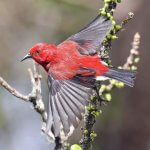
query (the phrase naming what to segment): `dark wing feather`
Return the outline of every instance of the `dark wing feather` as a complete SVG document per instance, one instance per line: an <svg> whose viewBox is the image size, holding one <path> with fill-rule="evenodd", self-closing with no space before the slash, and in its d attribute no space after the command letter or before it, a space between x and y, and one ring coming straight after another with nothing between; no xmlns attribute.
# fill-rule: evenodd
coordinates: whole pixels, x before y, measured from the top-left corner
<svg viewBox="0 0 150 150"><path fill-rule="evenodd" d="M63 93L59 94L61 93L58 93L58 103L60 103L60 106L59 107L63 109L61 110L60 108L60 112L63 112L64 110L64 113L69 114L68 117L68 118L70 121L71 122L72 122L74 127L76 128L78 126L78 122L76 118L76 114L72 108L73 107L70 107L66 101L67 100L63 100L63 102L61 97Z"/></svg>
<svg viewBox="0 0 150 150"><path fill-rule="evenodd" d="M48 79L49 93L49 110L46 131L50 137L54 138L60 136L61 138L65 136L67 138L73 131L78 125L80 120L82 119L82 113L84 113L85 109L85 107L88 103L89 97L92 91L92 88L83 83L76 78L75 78L68 80L55 80L49 73Z"/></svg>
<svg viewBox="0 0 150 150"><path fill-rule="evenodd" d="M84 55L92 55L98 52L100 49L102 45L102 43L107 33L111 30L111 26L112 24L110 20L109 20L104 16L98 15L94 20L81 30L77 33L68 38L67 40L69 40L77 42L83 49L84 50L80 49L79 48L79 52Z"/></svg>

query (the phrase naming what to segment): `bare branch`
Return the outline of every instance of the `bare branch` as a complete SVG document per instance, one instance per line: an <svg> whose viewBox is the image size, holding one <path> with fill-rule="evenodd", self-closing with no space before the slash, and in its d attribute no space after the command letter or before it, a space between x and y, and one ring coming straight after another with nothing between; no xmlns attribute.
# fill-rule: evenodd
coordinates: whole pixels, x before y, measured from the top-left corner
<svg viewBox="0 0 150 150"><path fill-rule="evenodd" d="M30 100L29 96L26 96L20 93L6 82L1 76L0 79L0 85L3 87L9 92L13 95L20 99L24 100L25 101L30 101Z"/></svg>
<svg viewBox="0 0 150 150"><path fill-rule="evenodd" d="M13 95L21 100L28 102L31 102L33 105L35 110L41 115L43 122L42 131L44 132L47 119L47 112L46 112L44 104L42 99L41 90L41 78L42 78L40 74L39 73L39 68L38 63L37 65L34 61L34 66L33 73L31 69L28 69L30 76L32 86L32 90L30 94L26 95L24 95L19 92L14 88L7 83L1 76L0 79L0 85L3 87L9 92Z"/></svg>

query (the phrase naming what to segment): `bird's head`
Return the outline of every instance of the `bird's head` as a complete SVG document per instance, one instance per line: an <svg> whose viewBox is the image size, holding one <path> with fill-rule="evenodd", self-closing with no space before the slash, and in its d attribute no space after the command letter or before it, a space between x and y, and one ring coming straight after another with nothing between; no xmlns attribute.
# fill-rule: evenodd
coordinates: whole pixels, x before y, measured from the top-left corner
<svg viewBox="0 0 150 150"><path fill-rule="evenodd" d="M45 43L39 43L35 45L29 50L29 53L20 61L23 61L29 58L31 58L37 62L38 63L42 65L46 64L52 61L54 53L55 53L56 47L56 46L51 44Z"/></svg>

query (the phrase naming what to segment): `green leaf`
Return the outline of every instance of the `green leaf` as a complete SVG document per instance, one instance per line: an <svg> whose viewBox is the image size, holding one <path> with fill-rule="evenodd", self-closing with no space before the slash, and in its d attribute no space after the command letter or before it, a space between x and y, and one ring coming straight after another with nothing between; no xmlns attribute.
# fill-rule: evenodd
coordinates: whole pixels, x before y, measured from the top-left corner
<svg viewBox="0 0 150 150"><path fill-rule="evenodd" d="M82 148L77 144L73 144L75 145L72 145L70 150L82 150Z"/></svg>
<svg viewBox="0 0 150 150"><path fill-rule="evenodd" d="M112 98L110 93L106 93L104 96L107 101L111 101Z"/></svg>

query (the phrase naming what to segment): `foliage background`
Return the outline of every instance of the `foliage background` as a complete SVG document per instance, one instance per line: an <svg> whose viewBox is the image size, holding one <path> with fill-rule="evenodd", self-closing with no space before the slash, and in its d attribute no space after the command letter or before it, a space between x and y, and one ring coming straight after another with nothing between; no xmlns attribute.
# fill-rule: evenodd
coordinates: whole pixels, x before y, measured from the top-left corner
<svg viewBox="0 0 150 150"><path fill-rule="evenodd" d="M142 38L140 50L141 56L136 83L134 88L127 87L122 90L117 89L113 91L113 100L108 106L103 108L103 114L98 118L95 126L95 130L98 134L93 150L150 150L150 96L149 92L150 86L149 82L150 74L149 64L150 62L150 19L149 21L150 7L147 0L125 0L117 8L115 15L116 20L121 21L127 14L130 10L135 13L135 17L126 27L125 31L119 33L119 39L113 42L113 49L111 52L112 61L114 66L124 64L129 53L133 36L137 31L141 34ZM94 17L95 17L102 3L100 0L25 0L27 1L21 0L0 0L0 75L6 79L9 83L22 92L27 94L31 90L29 76L27 70L32 64L31 60L20 64L20 59L26 54L29 48L38 42L51 42L57 44L73 33L77 31ZM44 136L40 134L41 119L34 111L29 104L24 103L11 95L0 86L0 149L7 150L33 150L31 149L38 150L42 149L46 150L53 149L54 144L49 144ZM46 104L47 101L48 89L46 83L46 73L41 69L41 70L43 76L42 83L43 96ZM80 137L80 131L77 131L71 138L71 143L79 142Z"/></svg>

